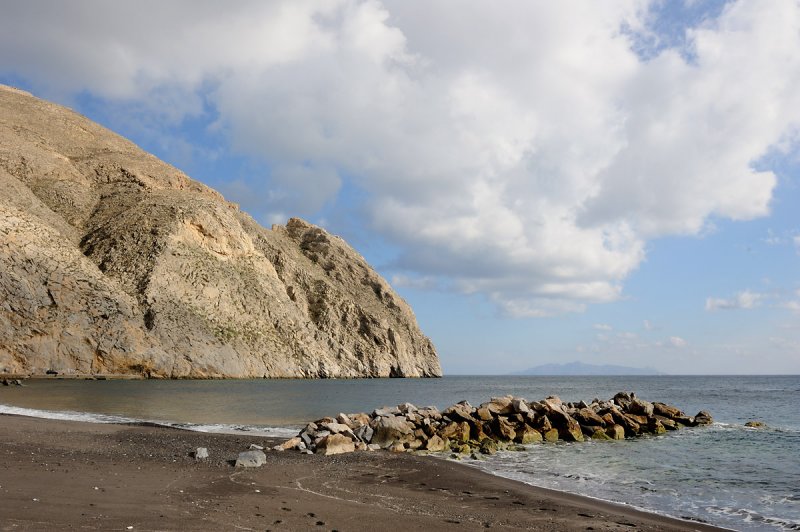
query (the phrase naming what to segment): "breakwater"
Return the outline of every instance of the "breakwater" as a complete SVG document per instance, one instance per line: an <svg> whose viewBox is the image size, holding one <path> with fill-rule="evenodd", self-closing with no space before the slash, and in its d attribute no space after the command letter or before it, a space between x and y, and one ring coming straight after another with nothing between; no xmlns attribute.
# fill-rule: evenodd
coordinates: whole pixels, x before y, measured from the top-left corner
<svg viewBox="0 0 800 532"><path fill-rule="evenodd" d="M502 449L515 449L514 445L525 445L540 442L599 440L618 440L646 435L657 435L687 427L712 424L711 413L702 410L696 416L688 416L677 407L660 402L650 402L639 398L632 392L619 392L609 400L596 399L591 402L566 403L554 395L538 401L530 401L512 396L494 397L477 407L464 400L441 411L434 407L417 407L410 403L375 409L371 413L339 414L335 417L325 417L308 424L298 434L277 447L284 450L295 449L308 453L335 454L358 451L385 449L396 452L440 452L493 454Z"/></svg>

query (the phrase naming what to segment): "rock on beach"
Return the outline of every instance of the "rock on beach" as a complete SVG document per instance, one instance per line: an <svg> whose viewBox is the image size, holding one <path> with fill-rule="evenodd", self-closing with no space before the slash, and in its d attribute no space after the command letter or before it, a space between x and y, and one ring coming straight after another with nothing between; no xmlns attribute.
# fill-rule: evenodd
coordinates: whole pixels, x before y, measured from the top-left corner
<svg viewBox="0 0 800 532"><path fill-rule="evenodd" d="M619 392L612 399L605 401L596 399L591 402L564 403L558 396L550 396L537 402L511 396L495 397L476 407L464 400L440 411L434 407L418 407L410 403L377 408L370 413L339 413L335 418L327 417L308 424L298 435L276 447L326 455L382 449L398 452L452 452L458 455L493 454L499 451L524 449L524 445L561 441L570 442L617 440L648 435L655 436L683 428L712 424L713 419L710 413L702 411L692 418L676 407L659 402L644 401L632 392Z"/></svg>

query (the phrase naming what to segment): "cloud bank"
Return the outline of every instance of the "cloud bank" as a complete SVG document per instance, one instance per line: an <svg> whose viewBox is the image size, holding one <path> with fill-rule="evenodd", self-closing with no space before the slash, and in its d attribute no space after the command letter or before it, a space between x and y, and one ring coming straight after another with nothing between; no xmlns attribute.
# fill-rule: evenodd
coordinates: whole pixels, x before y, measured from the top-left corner
<svg viewBox="0 0 800 532"><path fill-rule="evenodd" d="M724 298L716 298L710 297L706 299L705 309L708 311L725 310L746 309L752 309L758 306L764 298L764 294L754 292L745 290L728 299Z"/></svg>
<svg viewBox="0 0 800 532"><path fill-rule="evenodd" d="M777 176L754 163L769 152L796 152L800 120L800 9L797 1L730 2L718 17L690 26L677 46L641 52L639 44L659 31L647 2L634 0L488 4L483 2L435 3L411 1L243 1L230 4L196 1L118 3L80 0L69 2L20 2L7 5L0 23L0 72L23 78L46 94L73 95L84 91L112 102L136 102L170 124L213 108L216 129L223 132L233 150L260 158L270 169L270 176L234 183L244 197L258 190L262 208L273 217L351 207L340 199L344 185L362 193L363 225L401 250L393 269L402 278L484 295L513 316L543 316L584 309L586 304L613 301L622 296L623 281L644 260L647 241L666 235L697 235L715 218L746 220L767 215Z"/></svg>

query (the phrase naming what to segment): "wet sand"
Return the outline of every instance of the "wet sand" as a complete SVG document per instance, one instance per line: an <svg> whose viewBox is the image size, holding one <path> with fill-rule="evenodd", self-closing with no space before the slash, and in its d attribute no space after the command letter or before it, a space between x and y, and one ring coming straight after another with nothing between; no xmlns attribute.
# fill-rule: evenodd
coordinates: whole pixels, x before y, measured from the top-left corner
<svg viewBox="0 0 800 532"><path fill-rule="evenodd" d="M267 452L267 464L257 469L234 468L230 461L253 443L268 446L278 442L261 437L209 434L157 427L95 424L0 415L0 530L86 529L91 530L468 530L608 530L679 531L720 529L699 523L671 519L591 499L530 486L490 475L453 461L387 452L357 453L327 457L303 455L295 452ZM207 447L211 458L197 463L190 454L197 447Z"/></svg>

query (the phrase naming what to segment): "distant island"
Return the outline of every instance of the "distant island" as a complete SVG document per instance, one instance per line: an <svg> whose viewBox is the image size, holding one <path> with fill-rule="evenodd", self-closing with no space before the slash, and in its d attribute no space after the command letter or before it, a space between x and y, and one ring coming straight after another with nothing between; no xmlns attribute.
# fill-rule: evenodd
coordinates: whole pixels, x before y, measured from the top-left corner
<svg viewBox="0 0 800 532"><path fill-rule="evenodd" d="M514 375L560 376L589 375L662 375L665 374L652 368L642 368L614 365L597 365L584 363L576 361L571 363L557 364L553 363L536 366L525 370L514 373Z"/></svg>

